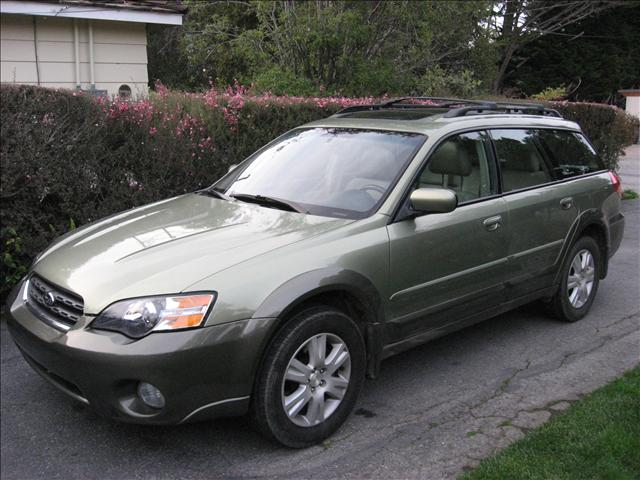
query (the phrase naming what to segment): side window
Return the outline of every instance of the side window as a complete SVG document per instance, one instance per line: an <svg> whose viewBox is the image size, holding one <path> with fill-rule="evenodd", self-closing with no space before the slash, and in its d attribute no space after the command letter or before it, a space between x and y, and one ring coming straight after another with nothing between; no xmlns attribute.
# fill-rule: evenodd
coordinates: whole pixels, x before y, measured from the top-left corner
<svg viewBox="0 0 640 480"><path fill-rule="evenodd" d="M496 171L489 154L490 146L488 135L484 132L471 132L457 135L451 137L441 144L428 160L427 164L419 178L419 188L448 188L454 191L458 197L458 202L462 203L470 201L497 193Z"/></svg>
<svg viewBox="0 0 640 480"><path fill-rule="evenodd" d="M550 182L553 178L545 162L536 140L537 134L536 130L512 129L499 129L491 131L501 171L504 192L522 189Z"/></svg>
<svg viewBox="0 0 640 480"><path fill-rule="evenodd" d="M539 135L542 142L550 155L554 170L556 174L559 178L566 178L584 174L604 169L597 155L593 149L586 140L583 135L573 132L561 130L550 130L544 129L539 131Z"/></svg>

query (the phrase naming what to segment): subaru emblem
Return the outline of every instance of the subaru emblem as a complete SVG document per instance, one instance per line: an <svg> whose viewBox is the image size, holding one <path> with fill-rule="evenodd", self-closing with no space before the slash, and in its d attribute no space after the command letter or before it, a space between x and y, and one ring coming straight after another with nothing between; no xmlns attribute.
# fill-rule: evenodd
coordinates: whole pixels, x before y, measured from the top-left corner
<svg viewBox="0 0 640 480"><path fill-rule="evenodd" d="M45 294L44 299L46 305L51 307L52 306L54 305L56 301L54 293L50 291Z"/></svg>

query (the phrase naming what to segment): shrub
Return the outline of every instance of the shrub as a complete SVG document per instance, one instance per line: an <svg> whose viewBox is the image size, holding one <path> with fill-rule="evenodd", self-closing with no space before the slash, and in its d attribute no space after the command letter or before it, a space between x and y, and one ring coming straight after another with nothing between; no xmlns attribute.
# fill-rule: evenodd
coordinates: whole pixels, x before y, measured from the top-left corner
<svg viewBox="0 0 640 480"><path fill-rule="evenodd" d="M640 120L628 114L615 106L591 103L548 102L549 106L557 110L566 118L579 124L596 149L608 168L617 169L618 165L618 157L623 154L624 148L636 141L640 124Z"/></svg>
<svg viewBox="0 0 640 480"><path fill-rule="evenodd" d="M467 70L463 70L459 72L448 72L439 67L435 67L428 70L417 82L417 89L420 95L435 96L442 96L444 97L453 95L463 98L473 97L478 91L482 82L474 77L473 72Z"/></svg>
<svg viewBox="0 0 640 480"><path fill-rule="evenodd" d="M558 87L547 87L542 91L538 93L531 96L531 98L538 100L551 101L564 99L567 95L567 88L563 85Z"/></svg>
<svg viewBox="0 0 640 480"><path fill-rule="evenodd" d="M70 91L57 91L28 86L3 85L0 89L0 112L2 120L0 129L2 177L0 183L0 208L3 278L0 287L1 298L24 272L31 259L55 237L75 227L119 211L207 186L226 172L231 164L237 163L274 138L297 125L325 117L346 106L374 102L374 98L314 97L275 96L268 93L253 95L237 84L220 93L214 89L202 93L170 92L160 84L150 99L134 102L102 100ZM616 155L632 140L638 122L614 107L589 104L552 103L567 117L581 124L609 165L615 165Z"/></svg>

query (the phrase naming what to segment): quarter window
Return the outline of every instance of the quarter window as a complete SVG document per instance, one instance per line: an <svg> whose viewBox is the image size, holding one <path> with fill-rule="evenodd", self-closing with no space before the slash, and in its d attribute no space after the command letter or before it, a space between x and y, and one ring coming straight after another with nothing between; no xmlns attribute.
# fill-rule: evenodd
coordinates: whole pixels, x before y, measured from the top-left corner
<svg viewBox="0 0 640 480"><path fill-rule="evenodd" d="M486 132L471 132L453 136L442 143L430 157L425 168L419 178L419 188L447 188L453 190L457 195L459 203L467 202L496 193L495 169L489 159L488 151L490 147Z"/></svg>
<svg viewBox="0 0 640 480"><path fill-rule="evenodd" d="M601 164L597 154L586 140L581 134L573 132L560 130L548 130L544 129L539 131L539 135L541 140L551 157L551 161L556 175L560 178L566 178L584 174L600 170L604 168Z"/></svg>
<svg viewBox="0 0 640 480"><path fill-rule="evenodd" d="M504 129L502 130L491 130L502 175L503 191L507 192L531 187L543 184L553 180L536 139L538 133L534 130Z"/></svg>

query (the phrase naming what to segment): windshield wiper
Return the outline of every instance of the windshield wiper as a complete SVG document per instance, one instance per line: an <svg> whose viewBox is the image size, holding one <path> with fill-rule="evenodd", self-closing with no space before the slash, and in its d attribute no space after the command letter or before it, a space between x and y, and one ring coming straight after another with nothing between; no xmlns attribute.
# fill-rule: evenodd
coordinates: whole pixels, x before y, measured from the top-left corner
<svg viewBox="0 0 640 480"><path fill-rule="evenodd" d="M236 194L231 194L230 196L243 202L254 203L268 207L276 208L278 209L300 213L306 213L301 208L290 202L276 198L267 196L240 193Z"/></svg>
<svg viewBox="0 0 640 480"><path fill-rule="evenodd" d="M206 188L208 189L199 190L194 193L213 197L221 199L228 201L232 201L232 198L217 190L212 188Z"/></svg>

